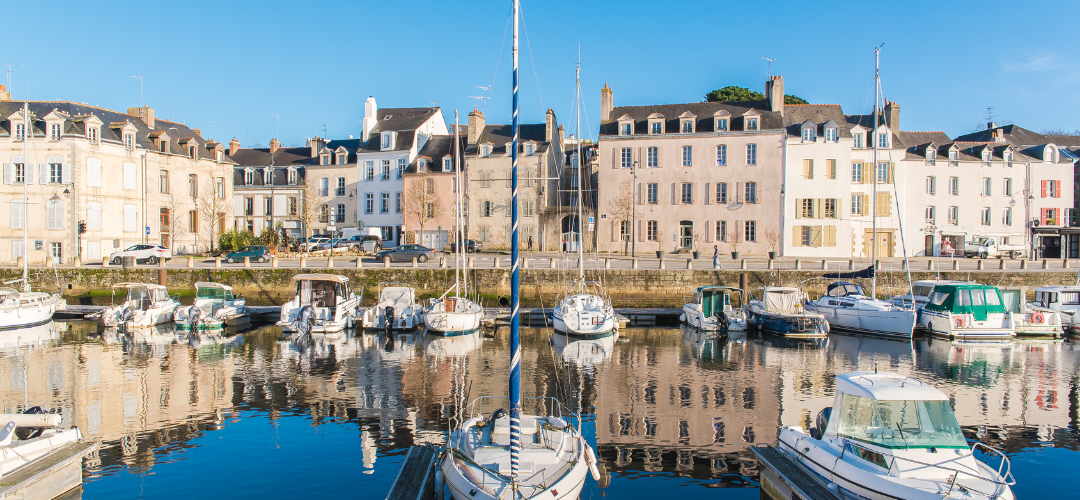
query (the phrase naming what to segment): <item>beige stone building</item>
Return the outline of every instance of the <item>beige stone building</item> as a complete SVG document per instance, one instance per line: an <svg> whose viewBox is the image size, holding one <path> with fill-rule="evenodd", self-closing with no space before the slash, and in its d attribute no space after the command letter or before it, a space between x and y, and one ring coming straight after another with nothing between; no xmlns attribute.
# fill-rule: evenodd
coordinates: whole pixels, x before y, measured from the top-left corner
<svg viewBox="0 0 1080 500"><path fill-rule="evenodd" d="M0 187L0 262L10 263L27 254L31 263L44 263L48 257L55 262L70 264L78 255L85 261L97 261L114 251L138 243L159 243L172 248L174 255L208 247L210 230L219 231L232 215L232 206L216 212L204 210L207 204L225 206L232 195L232 163L221 144L201 137L200 131L178 123L155 119L152 107L130 108L127 114L68 101L29 101L29 132L24 125L23 102L9 100L9 94L0 90L0 158L3 164L3 183ZM23 228L28 229L29 248L23 248ZM24 182L28 193L28 203L23 203ZM85 233L79 234L80 222L85 223Z"/></svg>
<svg viewBox="0 0 1080 500"><path fill-rule="evenodd" d="M599 141L597 242L599 251L622 251L626 239L635 239L637 252L701 250L710 253L713 245L718 244L722 253L737 250L745 254L763 254L768 250L767 236L780 233L782 220L781 199L783 183L783 144L785 133L782 121L783 92L781 83L774 93L770 84L764 102L719 102L613 107L613 91L606 86L601 92L601 124ZM618 206L634 206L620 212Z"/></svg>

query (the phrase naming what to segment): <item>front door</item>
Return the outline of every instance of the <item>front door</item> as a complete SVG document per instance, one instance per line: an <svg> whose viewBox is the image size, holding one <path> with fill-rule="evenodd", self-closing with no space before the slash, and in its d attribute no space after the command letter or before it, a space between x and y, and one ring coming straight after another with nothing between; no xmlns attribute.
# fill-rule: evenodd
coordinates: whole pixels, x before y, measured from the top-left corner
<svg viewBox="0 0 1080 500"><path fill-rule="evenodd" d="M1040 237L1040 245L1041 257L1045 259L1061 258L1061 250L1060 237L1056 235L1044 235Z"/></svg>
<svg viewBox="0 0 1080 500"><path fill-rule="evenodd" d="M928 257L934 256L934 235L925 235L924 256Z"/></svg>
<svg viewBox="0 0 1080 500"><path fill-rule="evenodd" d="M871 244L876 245L876 258L887 258L893 256L893 233L890 231L878 231L876 238L871 235L875 234L870 230L866 230L864 236L864 248L865 256L869 258L874 255Z"/></svg>
<svg viewBox="0 0 1080 500"><path fill-rule="evenodd" d="M692 248L694 243L693 225L693 221L680 221L680 244L681 248L688 249Z"/></svg>

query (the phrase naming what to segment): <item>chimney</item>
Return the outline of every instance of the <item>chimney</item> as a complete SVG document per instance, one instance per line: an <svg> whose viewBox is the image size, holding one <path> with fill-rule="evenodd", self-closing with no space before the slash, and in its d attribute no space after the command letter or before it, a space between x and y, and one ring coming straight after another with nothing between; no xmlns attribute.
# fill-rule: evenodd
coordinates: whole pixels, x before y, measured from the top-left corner
<svg viewBox="0 0 1080 500"><path fill-rule="evenodd" d="M241 147L241 143L234 137L229 144L229 149L228 154L231 156L235 154Z"/></svg>
<svg viewBox="0 0 1080 500"><path fill-rule="evenodd" d="M885 119L889 128L894 134L898 134L900 130L899 123L899 105L894 102L886 100L884 108Z"/></svg>
<svg viewBox="0 0 1080 500"><path fill-rule="evenodd" d="M269 144L269 151L272 155L273 154L279 149L280 149L280 145L279 141L275 138L272 138Z"/></svg>
<svg viewBox="0 0 1080 500"><path fill-rule="evenodd" d="M770 80L766 82L765 96L770 106L770 110L774 112L779 112L783 117L785 97L784 96L784 83L781 75L772 76Z"/></svg>
<svg viewBox="0 0 1080 500"><path fill-rule="evenodd" d="M193 131L196 136L201 137L202 137L201 129L195 128L190 129Z"/></svg>
<svg viewBox="0 0 1080 500"><path fill-rule="evenodd" d="M613 109L613 92L606 82L604 87L601 91L601 112L600 117L602 123L610 120L610 115Z"/></svg>
<svg viewBox="0 0 1080 500"><path fill-rule="evenodd" d="M475 108L468 116L468 129L467 144L476 144L485 126L486 122L483 114Z"/></svg>
<svg viewBox="0 0 1080 500"><path fill-rule="evenodd" d="M996 143L1000 143L1005 142L1003 129L996 126L996 124L992 122L988 123L988 128L991 132L992 141Z"/></svg>
<svg viewBox="0 0 1080 500"><path fill-rule="evenodd" d="M362 124L362 134L361 138L363 141L367 141L371 132L378 122L378 110L375 98L373 96L369 96L365 102L365 112Z"/></svg>
<svg viewBox="0 0 1080 500"><path fill-rule="evenodd" d="M325 146L325 142L321 137L315 136L309 141L310 147L311 158L317 158L320 150Z"/></svg>
<svg viewBox="0 0 1080 500"><path fill-rule="evenodd" d="M0 85L0 101L7 101L11 100L11 92L7 91L4 85Z"/></svg>
<svg viewBox="0 0 1080 500"><path fill-rule="evenodd" d="M127 114L139 117L147 126L150 130L155 128L155 123L154 110L146 105L142 107L128 107Z"/></svg>
<svg viewBox="0 0 1080 500"><path fill-rule="evenodd" d="M556 118L553 111L550 107L546 113L546 117L545 140L548 142L553 142L555 138L554 134L556 126Z"/></svg>

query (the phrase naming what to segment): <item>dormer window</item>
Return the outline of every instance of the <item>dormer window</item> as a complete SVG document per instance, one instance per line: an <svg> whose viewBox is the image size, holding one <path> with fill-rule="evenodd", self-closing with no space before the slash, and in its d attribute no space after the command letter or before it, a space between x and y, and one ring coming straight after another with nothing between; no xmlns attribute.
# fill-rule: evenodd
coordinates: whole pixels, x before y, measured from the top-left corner
<svg viewBox="0 0 1080 500"><path fill-rule="evenodd" d="M55 141L61 140L61 124L57 123L51 123L49 126L50 133L49 134L49 139Z"/></svg>
<svg viewBox="0 0 1080 500"><path fill-rule="evenodd" d="M452 157L448 156L447 156L443 158L443 162L442 167L443 172L450 172L452 169Z"/></svg>
<svg viewBox="0 0 1080 500"><path fill-rule="evenodd" d="M420 172L424 171L426 167L426 159L424 158L418 158L417 163L417 171Z"/></svg>
<svg viewBox="0 0 1080 500"><path fill-rule="evenodd" d="M339 165L343 165L347 164L347 154L343 153L338 153L337 156L337 164Z"/></svg>
<svg viewBox="0 0 1080 500"><path fill-rule="evenodd" d="M288 168L287 179L289 185L293 185L297 184L297 180L298 174L297 170L293 168Z"/></svg>
<svg viewBox="0 0 1080 500"><path fill-rule="evenodd" d="M808 121L803 123L801 127L802 142L816 142L816 126L812 121Z"/></svg>
<svg viewBox="0 0 1080 500"><path fill-rule="evenodd" d="M325 166L330 164L330 155L328 154L321 154L320 157L320 166Z"/></svg>
<svg viewBox="0 0 1080 500"><path fill-rule="evenodd" d="M532 156L534 153L535 149L535 145L531 143L526 143L524 147L524 151L526 156Z"/></svg>
<svg viewBox="0 0 1080 500"><path fill-rule="evenodd" d="M934 146L930 144L926 151L926 164L931 165L936 165L936 150Z"/></svg>
<svg viewBox="0 0 1080 500"><path fill-rule="evenodd" d="M715 127L716 131L727 131L729 126L728 123L729 120L726 118L717 118L715 121Z"/></svg>
<svg viewBox="0 0 1080 500"><path fill-rule="evenodd" d="M383 132L381 136L381 149L386 150L391 148L392 141L392 137L393 133L391 132Z"/></svg>
<svg viewBox="0 0 1080 500"><path fill-rule="evenodd" d="M888 132L878 132L878 148L888 148L889 146L888 136L889 136Z"/></svg>
<svg viewBox="0 0 1080 500"><path fill-rule="evenodd" d="M15 126L14 140L21 141L25 140L26 136L26 131L25 124L21 123L17 123Z"/></svg>
<svg viewBox="0 0 1080 500"><path fill-rule="evenodd" d="M748 117L746 120L746 125L745 130L758 130L758 118L754 117Z"/></svg>
<svg viewBox="0 0 1080 500"><path fill-rule="evenodd" d="M483 144L480 149L480 153L481 157L489 157L492 151L492 146L489 144Z"/></svg>
<svg viewBox="0 0 1080 500"><path fill-rule="evenodd" d="M839 134L838 133L838 128L834 127L825 128L825 141L830 142L837 143Z"/></svg>
<svg viewBox="0 0 1080 500"><path fill-rule="evenodd" d="M991 155L989 149L984 149L982 153L982 165L985 167L991 167Z"/></svg>
<svg viewBox="0 0 1080 500"><path fill-rule="evenodd" d="M163 138L159 140L159 151L163 153L167 153L169 150L169 144L167 139Z"/></svg>
<svg viewBox="0 0 1080 500"><path fill-rule="evenodd" d="M512 142L508 142L504 144L504 151L506 156L511 156L511 155L514 151Z"/></svg>
<svg viewBox="0 0 1080 500"><path fill-rule="evenodd" d="M97 144L99 139L99 130L95 127L89 127L87 130L87 139L89 143L93 144Z"/></svg>
<svg viewBox="0 0 1080 500"><path fill-rule="evenodd" d="M949 150L949 161L951 166L958 166L958 150L954 148Z"/></svg>
<svg viewBox="0 0 1080 500"><path fill-rule="evenodd" d="M630 123L622 123L621 126L621 135L631 135L632 133L632 124Z"/></svg>
<svg viewBox="0 0 1080 500"><path fill-rule="evenodd" d="M223 162L223 159L224 153L222 150L218 149L215 153L215 157L217 162Z"/></svg>
<svg viewBox="0 0 1080 500"><path fill-rule="evenodd" d="M662 129L663 125L661 121L654 121L650 123L650 134L661 134L663 133Z"/></svg>
<svg viewBox="0 0 1080 500"><path fill-rule="evenodd" d="M1013 166L1012 161L1013 163L1013 155L1012 151L1010 151L1006 150L1003 154L1003 158L1007 167L1011 167Z"/></svg>
<svg viewBox="0 0 1080 500"><path fill-rule="evenodd" d="M1044 151L1044 155L1043 161L1049 163L1057 163L1057 151L1056 147L1052 145L1048 145Z"/></svg>
<svg viewBox="0 0 1080 500"><path fill-rule="evenodd" d="M853 134L853 148L858 148L860 149L864 147L864 137L862 132Z"/></svg>
<svg viewBox="0 0 1080 500"><path fill-rule="evenodd" d="M134 134L130 133L124 133L124 145L125 149L130 150L134 150Z"/></svg>
<svg viewBox="0 0 1080 500"><path fill-rule="evenodd" d="M253 169L245 169L244 174L244 185L254 185L254 173Z"/></svg>
<svg viewBox="0 0 1080 500"><path fill-rule="evenodd" d="M196 159L198 158L197 153L197 147L194 145L190 145L188 148L189 157L192 159Z"/></svg>
<svg viewBox="0 0 1080 500"><path fill-rule="evenodd" d="M681 133L694 133L694 125L692 121L688 120L681 120Z"/></svg>

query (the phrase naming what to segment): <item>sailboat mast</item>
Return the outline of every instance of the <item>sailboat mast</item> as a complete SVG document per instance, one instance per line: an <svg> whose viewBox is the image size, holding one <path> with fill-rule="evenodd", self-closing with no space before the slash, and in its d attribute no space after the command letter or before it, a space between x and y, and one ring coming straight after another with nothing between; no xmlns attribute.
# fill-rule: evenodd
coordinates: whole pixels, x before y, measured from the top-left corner
<svg viewBox="0 0 1080 500"><path fill-rule="evenodd" d="M872 212L872 266L874 266L874 275L872 276L871 287L872 298L877 298L876 293L876 272L878 236L876 231L877 227L877 214L878 150L879 143L878 136L878 128L879 124L878 113L878 107L880 96L880 86L879 55L880 47L875 47L875 95L873 109L873 125L872 140L874 145L873 150L873 178L872 187L873 197L871 214Z"/></svg>
<svg viewBox="0 0 1080 500"><path fill-rule="evenodd" d="M462 233L460 225L461 221L461 189L460 174L459 151L459 122L458 111L455 110L454 138L453 145L454 150L453 154L455 166L455 182L456 186L455 199L456 206L455 231L457 234L455 262L455 284L459 284L459 279L461 272L461 267L460 262L464 248L462 238ZM461 286L455 286L455 297L460 298L461 294Z"/></svg>
<svg viewBox="0 0 1080 500"><path fill-rule="evenodd" d="M583 214L582 175L583 165L581 151L581 143L582 139L580 129L581 116L580 99L581 94L580 85L580 54L579 57L579 62L576 69L576 97L577 117L576 130L576 145L577 171L575 175L577 176L577 201L578 217L577 221L578 235L577 249L579 256L579 276L581 291L584 292L584 283L583 248L583 231L582 220Z"/></svg>
<svg viewBox="0 0 1080 500"><path fill-rule="evenodd" d="M23 247L22 251L23 255L23 291L27 293L30 292L30 284L28 276L28 189L29 174L28 165L28 144L30 136L30 124L28 106L28 101L24 101L23 118L24 129L23 134L23 202L22 206L23 216Z"/></svg>
<svg viewBox="0 0 1080 500"><path fill-rule="evenodd" d="M521 443L520 438L520 421L521 409L520 386L520 371L519 278L518 206L518 146L519 134L518 125L519 13L519 0L513 0L513 18L512 81L512 135L512 199L511 203L512 227L511 249L512 257L511 288L511 356L509 389L510 407L511 480L516 484L518 474Z"/></svg>

